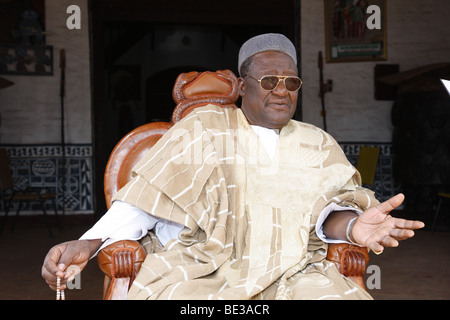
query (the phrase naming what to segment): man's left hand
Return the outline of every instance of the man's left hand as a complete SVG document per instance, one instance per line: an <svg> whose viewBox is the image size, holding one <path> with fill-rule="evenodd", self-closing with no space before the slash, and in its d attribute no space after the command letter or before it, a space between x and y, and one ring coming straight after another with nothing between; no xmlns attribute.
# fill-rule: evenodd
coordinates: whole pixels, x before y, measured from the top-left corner
<svg viewBox="0 0 450 320"><path fill-rule="evenodd" d="M391 217L389 213L396 208L401 205L405 198L403 194L397 194L397 195L378 205L367 210L360 215L356 220L351 231L351 235L355 242L364 246L379 254L383 251L385 247L397 247L400 240L405 240L414 236L414 230L423 228L425 226L423 222Z"/></svg>

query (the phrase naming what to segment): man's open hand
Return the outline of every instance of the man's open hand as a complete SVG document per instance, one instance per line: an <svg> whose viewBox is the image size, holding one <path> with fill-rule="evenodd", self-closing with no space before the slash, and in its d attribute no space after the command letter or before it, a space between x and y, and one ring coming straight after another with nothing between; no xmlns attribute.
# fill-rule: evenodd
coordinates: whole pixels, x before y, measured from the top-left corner
<svg viewBox="0 0 450 320"><path fill-rule="evenodd" d="M414 230L422 228L425 226L423 222L419 221L408 220L392 217L389 213L400 205L404 200L404 194L399 194L384 202L363 212L356 220L351 231L351 235L354 241L370 249L376 253L381 253L385 247L397 247L400 240L405 240L414 236Z"/></svg>

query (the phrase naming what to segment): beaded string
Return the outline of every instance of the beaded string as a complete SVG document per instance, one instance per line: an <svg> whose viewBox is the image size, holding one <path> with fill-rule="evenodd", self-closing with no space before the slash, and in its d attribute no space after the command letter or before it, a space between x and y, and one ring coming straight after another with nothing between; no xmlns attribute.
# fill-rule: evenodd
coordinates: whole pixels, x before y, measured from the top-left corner
<svg viewBox="0 0 450 320"><path fill-rule="evenodd" d="M65 295L64 290L61 290L60 285L61 280L58 276L57 279L57 283L56 296L56 300L65 300Z"/></svg>

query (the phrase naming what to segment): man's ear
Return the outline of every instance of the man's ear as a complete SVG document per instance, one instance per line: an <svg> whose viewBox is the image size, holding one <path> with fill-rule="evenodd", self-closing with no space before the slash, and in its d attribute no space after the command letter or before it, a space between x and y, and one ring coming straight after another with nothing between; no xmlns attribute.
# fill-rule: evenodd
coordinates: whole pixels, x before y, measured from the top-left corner
<svg viewBox="0 0 450 320"><path fill-rule="evenodd" d="M239 77L238 80L238 91L240 96L243 97L245 96L246 89L246 85L245 80L241 77Z"/></svg>

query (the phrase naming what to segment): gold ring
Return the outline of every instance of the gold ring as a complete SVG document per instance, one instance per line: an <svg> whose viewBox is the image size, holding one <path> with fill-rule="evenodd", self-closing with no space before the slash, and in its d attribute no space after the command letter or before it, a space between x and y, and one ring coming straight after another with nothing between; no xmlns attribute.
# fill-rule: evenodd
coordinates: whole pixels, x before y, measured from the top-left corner
<svg viewBox="0 0 450 320"><path fill-rule="evenodd" d="M379 251L379 252L372 250L374 254L375 252L376 255L380 255L383 251Z"/></svg>

